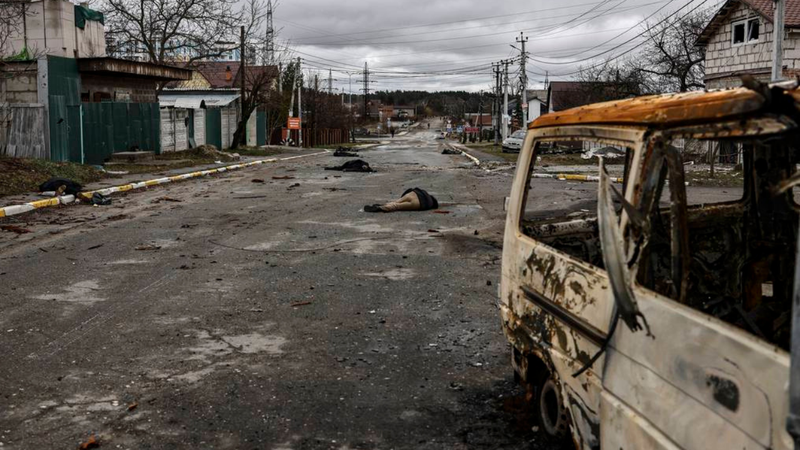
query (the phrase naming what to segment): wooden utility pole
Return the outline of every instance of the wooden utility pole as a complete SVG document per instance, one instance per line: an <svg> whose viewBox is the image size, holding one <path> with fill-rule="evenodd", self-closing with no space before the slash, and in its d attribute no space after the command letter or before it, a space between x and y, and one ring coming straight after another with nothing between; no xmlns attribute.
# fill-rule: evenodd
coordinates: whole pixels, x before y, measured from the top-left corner
<svg viewBox="0 0 800 450"><path fill-rule="evenodd" d="M528 38L524 37L522 31L519 38L517 38L517 42L521 44L520 78L521 88L521 97L523 118L522 129L527 129L528 122L527 121L528 116L527 93L527 83L526 64L527 60L526 45Z"/></svg>
<svg viewBox="0 0 800 450"><path fill-rule="evenodd" d="M240 95L241 117L241 121L245 120L245 96L246 88L245 90L246 82L246 57L245 52L246 48L245 41L245 27L241 25L240 30L240 75L241 73L240 82ZM245 143L246 141L246 132L245 133ZM244 129L246 130L246 124Z"/></svg>
<svg viewBox="0 0 800 450"><path fill-rule="evenodd" d="M298 143L299 147L303 147L303 108L302 101L303 79L301 67L301 58L298 56L297 60L298 97L298 117L300 121L300 127L298 135Z"/></svg>
<svg viewBox="0 0 800 450"><path fill-rule="evenodd" d="M773 59L771 81L778 81L783 79L782 66L783 52L784 22L785 0L774 0L773 40Z"/></svg>

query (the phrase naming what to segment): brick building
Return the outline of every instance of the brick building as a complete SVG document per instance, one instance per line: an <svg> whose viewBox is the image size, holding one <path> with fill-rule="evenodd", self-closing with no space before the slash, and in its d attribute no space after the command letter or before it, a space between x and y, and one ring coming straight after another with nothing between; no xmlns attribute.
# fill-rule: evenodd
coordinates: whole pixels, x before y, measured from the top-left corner
<svg viewBox="0 0 800 450"><path fill-rule="evenodd" d="M772 60L774 4L772 0L727 0L713 17L698 39L697 44L705 48L705 85L709 89L741 86L741 75L749 74L762 81L770 81ZM789 79L800 73L800 0L786 0L785 13L785 30L783 38L783 76Z"/></svg>

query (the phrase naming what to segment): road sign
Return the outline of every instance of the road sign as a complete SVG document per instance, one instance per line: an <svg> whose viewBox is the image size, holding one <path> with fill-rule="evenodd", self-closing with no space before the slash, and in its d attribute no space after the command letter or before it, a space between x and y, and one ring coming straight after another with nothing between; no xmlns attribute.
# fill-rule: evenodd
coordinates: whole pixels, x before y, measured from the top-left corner
<svg viewBox="0 0 800 450"><path fill-rule="evenodd" d="M300 118L297 118L291 117L289 118L288 119L287 128L291 130L300 130L301 128L301 123Z"/></svg>
<svg viewBox="0 0 800 450"><path fill-rule="evenodd" d="M521 107L523 110L527 110L528 108L528 104L526 103L522 103Z"/></svg>
<svg viewBox="0 0 800 450"><path fill-rule="evenodd" d="M463 133L463 126L458 126L457 129L457 133Z"/></svg>
<svg viewBox="0 0 800 450"><path fill-rule="evenodd" d="M446 130L447 133L452 133L452 127L447 127Z"/></svg>

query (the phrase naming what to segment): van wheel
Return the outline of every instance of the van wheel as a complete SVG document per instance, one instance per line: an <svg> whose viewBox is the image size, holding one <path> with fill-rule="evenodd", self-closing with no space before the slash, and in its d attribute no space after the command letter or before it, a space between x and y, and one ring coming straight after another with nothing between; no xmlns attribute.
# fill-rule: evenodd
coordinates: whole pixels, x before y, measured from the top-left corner
<svg viewBox="0 0 800 450"><path fill-rule="evenodd" d="M567 437L569 432L567 413L563 402L561 394L555 381L552 376L545 379L540 388L537 401L538 417L544 431L552 437L562 439Z"/></svg>

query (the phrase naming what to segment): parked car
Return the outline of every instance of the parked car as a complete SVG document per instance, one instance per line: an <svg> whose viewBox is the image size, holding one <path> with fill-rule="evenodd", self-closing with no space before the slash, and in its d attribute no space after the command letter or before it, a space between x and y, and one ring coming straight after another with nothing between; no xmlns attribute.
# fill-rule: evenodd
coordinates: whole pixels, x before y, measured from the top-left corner
<svg viewBox="0 0 800 450"><path fill-rule="evenodd" d="M526 130L518 130L510 135L510 136L503 140L502 145L501 151L504 153L509 152L519 152L522 147L526 134Z"/></svg>
<svg viewBox="0 0 800 450"><path fill-rule="evenodd" d="M800 326L800 312L791 308L800 292L798 241L800 210L793 193L800 180L796 165L799 160L800 89L789 83L772 86L653 96L596 104L542 116L533 122L520 155L507 207L499 304L503 330L512 347L511 361L517 378L527 390L531 408L545 433L570 440L580 449L792 449L800 429L800 363L790 371L791 349L800 350L800 334L791 330ZM621 179L610 176L604 157L596 162L597 176L570 176L596 184L596 211L588 213L553 203L546 193L558 180L545 180L533 169L542 144L573 141L618 149L627 153ZM680 147L689 142L700 148L724 150L743 161L741 188L688 189Z"/></svg>

